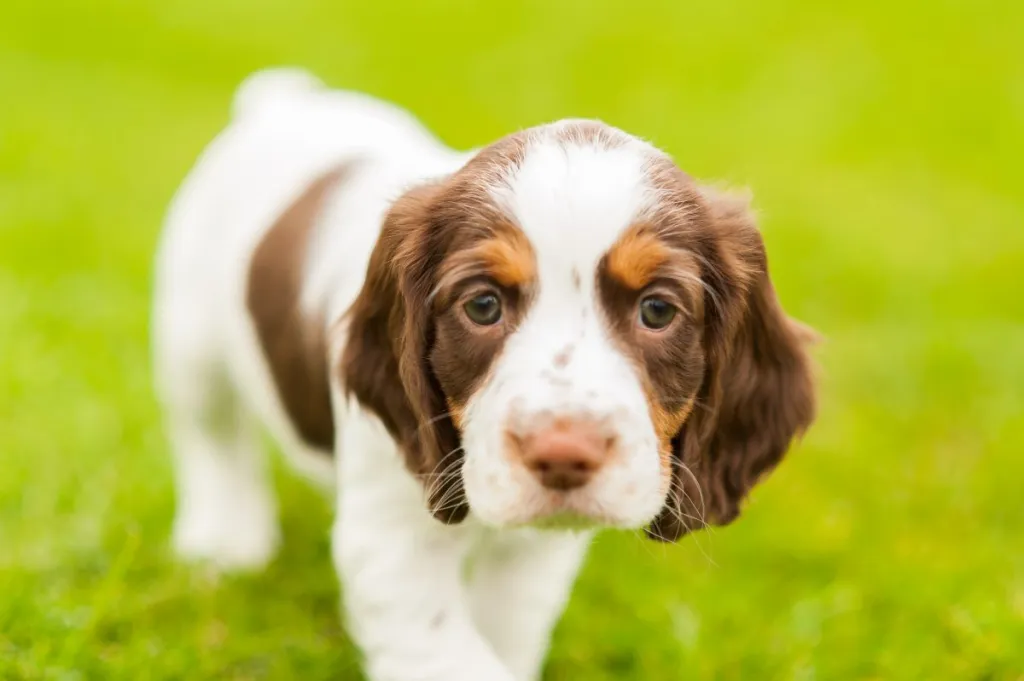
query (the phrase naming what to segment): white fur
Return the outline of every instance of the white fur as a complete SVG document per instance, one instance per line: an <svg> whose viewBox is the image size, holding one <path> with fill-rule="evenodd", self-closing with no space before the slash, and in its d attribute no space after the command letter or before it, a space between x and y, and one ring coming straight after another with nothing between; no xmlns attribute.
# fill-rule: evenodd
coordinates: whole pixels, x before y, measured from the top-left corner
<svg viewBox="0 0 1024 681"><path fill-rule="evenodd" d="M164 403L177 467L178 501L174 543L182 554L231 567L257 567L271 558L278 540L274 501L259 444L257 422L264 424L299 470L336 489L337 513L333 534L335 563L344 588L345 614L373 681L525 681L538 678L552 627L564 606L590 537L588 533L515 527L558 513L624 527L639 527L657 514L665 495L655 436L641 387L628 361L614 346L602 322L596 297L595 270L598 260L649 199L642 169L648 147L636 140L610 151L556 141L553 129L534 135L521 168L492 191L525 231L537 255L539 295L519 329L508 340L490 381L469 401L466 413L464 478L473 514L459 526L443 526L426 511L422 485L406 471L396 445L375 416L343 395L332 371L337 440L334 462L305 447L288 420L273 385L244 303L247 266L254 247L284 208L324 171L346 161L359 161L358 172L331 195L315 232L300 305L332 324L358 295L386 207L408 187L456 171L469 156L446 149L406 112L363 95L328 90L302 71L280 70L257 74L240 88L232 123L206 150L173 201L160 247L156 278L154 345L158 389ZM565 414L602 419L618 440L619 456L594 482L557 500L505 456L498 439L501 427L528 429ZM571 346L571 361L555 370L554 356ZM567 388L549 380L559 373ZM343 347L329 348L335 359Z"/></svg>

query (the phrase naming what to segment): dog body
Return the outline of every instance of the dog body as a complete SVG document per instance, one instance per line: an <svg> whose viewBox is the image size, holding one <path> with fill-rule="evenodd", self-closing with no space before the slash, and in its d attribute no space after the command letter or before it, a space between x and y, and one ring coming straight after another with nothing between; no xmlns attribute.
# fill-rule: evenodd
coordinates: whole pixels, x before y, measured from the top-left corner
<svg viewBox="0 0 1024 681"><path fill-rule="evenodd" d="M653 538L672 540L709 522L729 523L750 487L775 465L813 415L813 394L806 355L807 331L781 313L768 277L763 247L745 202L698 186L655 148L614 128L590 121L564 121L511 135L477 152L452 152L404 111L366 96L328 90L303 73L277 70L259 73L241 86L232 122L204 153L172 204L157 261L154 338L157 380L175 456L179 503L173 536L179 553L230 567L256 567L271 558L278 542L276 511L258 441L258 423L267 427L297 468L335 490L337 514L332 539L349 625L374 681L522 681L539 677L550 633L565 603L595 527L645 528Z"/></svg>

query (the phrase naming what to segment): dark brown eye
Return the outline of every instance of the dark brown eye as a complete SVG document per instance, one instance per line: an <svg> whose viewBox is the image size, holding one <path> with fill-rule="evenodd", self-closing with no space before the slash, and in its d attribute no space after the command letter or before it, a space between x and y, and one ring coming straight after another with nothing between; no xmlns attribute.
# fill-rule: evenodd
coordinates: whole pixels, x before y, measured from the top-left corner
<svg viewBox="0 0 1024 681"><path fill-rule="evenodd" d="M501 319L502 313L501 299L494 293L488 292L476 296L465 303L464 309L468 317L475 323L484 326L488 326L496 324Z"/></svg>
<svg viewBox="0 0 1024 681"><path fill-rule="evenodd" d="M649 329L658 330L665 328L672 322L676 315L677 309L675 306L663 299L655 296L650 296L643 299L640 304L640 321L643 326Z"/></svg>

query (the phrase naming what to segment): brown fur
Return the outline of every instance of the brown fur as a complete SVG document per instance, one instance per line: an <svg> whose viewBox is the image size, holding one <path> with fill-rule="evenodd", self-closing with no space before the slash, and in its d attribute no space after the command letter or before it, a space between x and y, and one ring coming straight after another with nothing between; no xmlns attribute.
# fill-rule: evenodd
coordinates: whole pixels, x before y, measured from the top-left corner
<svg viewBox="0 0 1024 681"><path fill-rule="evenodd" d="M638 324L639 304L646 292L644 287L622 282L621 270L614 276L610 265L614 247L599 266L598 286L607 320L620 351L632 358L645 393L649 411L658 439L666 476L671 474L672 442L692 409L703 375L704 363L699 322L703 307L697 276L672 278L659 276L658 293L673 301L682 310L671 325L660 332L642 329ZM682 274L692 262L685 253L659 241L665 260L659 267L661 272Z"/></svg>
<svg viewBox="0 0 1024 681"><path fill-rule="evenodd" d="M633 358L645 390L667 473L673 478L667 505L648 531L653 538L671 541L708 523L728 523L738 515L742 501L759 478L775 466L788 448L791 440L809 425L814 415L814 394L807 348L810 332L783 314L769 279L764 247L746 201L699 187L665 157L652 164L652 179L663 196L655 210L627 231L601 262L598 282L604 308L618 346ZM644 330L637 322L639 301L651 291L674 302L681 311L672 324L660 331Z"/></svg>
<svg viewBox="0 0 1024 681"><path fill-rule="evenodd" d="M282 405L301 439L310 446L330 454L334 446L334 428L327 368L326 343L322 317L303 317L299 303L302 289L304 261L309 250L309 239L325 198L350 169L346 166L329 172L316 181L285 211L265 234L255 250L249 266L247 286L247 307Z"/></svg>
<svg viewBox="0 0 1024 681"><path fill-rule="evenodd" d="M660 219L656 221L640 221L630 227L608 252L599 267L598 282L606 314L621 350L633 358L646 394L651 416L663 450L667 450L691 410L703 373L704 362L700 330L704 308L699 257L690 250L691 241L701 232L701 225L683 221L671 226ZM654 292L675 304L680 311L673 323L662 331L645 330L638 326L639 304L643 297Z"/></svg>
<svg viewBox="0 0 1024 681"><path fill-rule="evenodd" d="M350 334L339 368L345 389L378 415L403 450L408 468L425 482L429 504L436 517L447 523L460 522L468 512L461 480L461 437L462 409L474 389L482 382L529 302L535 264L527 241L491 201L486 189L487 183L504 165L521 161L523 139L515 135L481 152L460 171L441 182L413 189L397 200L388 215L370 261L363 289L349 312ZM490 327L476 326L466 318L461 305L481 288L481 276L492 280L503 301L503 320Z"/></svg>
<svg viewBox="0 0 1024 681"><path fill-rule="evenodd" d="M697 407L674 439L674 479L669 504L649 530L650 536L669 541L709 523L727 524L738 516L742 502L754 485L778 464L793 440L811 424L816 410L811 362L808 353L811 332L784 314L770 280L765 250L746 199L696 187L683 173L663 169L669 206L678 211L677 216L661 215L664 227L673 221L702 223L699 237L691 244L700 257L704 285L702 351L706 365L697 395Z"/></svg>

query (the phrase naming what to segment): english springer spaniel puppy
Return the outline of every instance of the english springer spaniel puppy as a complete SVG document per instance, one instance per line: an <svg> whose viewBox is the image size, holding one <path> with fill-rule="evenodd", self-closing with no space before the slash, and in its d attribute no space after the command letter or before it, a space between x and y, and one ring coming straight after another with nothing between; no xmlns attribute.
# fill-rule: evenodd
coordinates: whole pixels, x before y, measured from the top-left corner
<svg viewBox="0 0 1024 681"><path fill-rule="evenodd" d="M769 278L765 249L746 199L700 185L651 144L596 120L565 120L513 133L479 150L458 153L443 145L406 112L368 96L328 89L302 71L279 69L257 73L240 86L231 123L202 154L173 201L159 248L154 309L155 369L177 473L178 507L172 536L179 554L227 568L254 568L271 560L279 541L276 507L260 444L264 425L298 469L335 490L333 549L348 624L372 681L527 681L539 678L549 640L595 529L643 528L652 539L671 542L702 526L732 522L753 485L773 468L814 416L814 390L808 351L813 332L784 315Z"/></svg>

